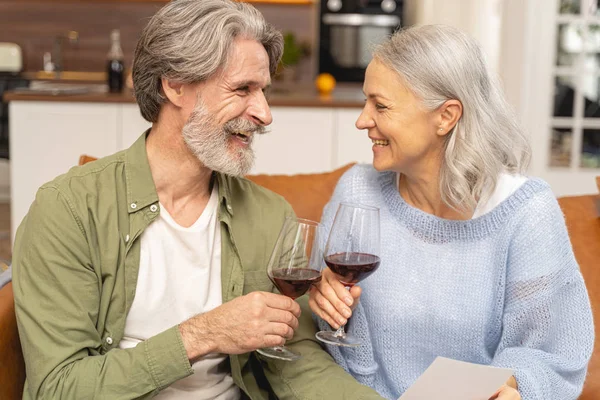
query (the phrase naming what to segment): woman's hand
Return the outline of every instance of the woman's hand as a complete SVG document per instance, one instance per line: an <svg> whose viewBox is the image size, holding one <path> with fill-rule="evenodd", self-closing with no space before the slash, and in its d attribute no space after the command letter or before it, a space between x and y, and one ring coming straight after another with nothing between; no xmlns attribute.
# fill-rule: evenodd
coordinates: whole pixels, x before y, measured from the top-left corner
<svg viewBox="0 0 600 400"><path fill-rule="evenodd" d="M339 277L328 268L325 268L322 273L322 280L317 284L312 286L310 290L309 304L313 312L321 318L330 324L333 328L338 329L341 325L345 325L353 310L358 303L361 293L361 288L357 286L352 287L349 292L339 280Z"/></svg>

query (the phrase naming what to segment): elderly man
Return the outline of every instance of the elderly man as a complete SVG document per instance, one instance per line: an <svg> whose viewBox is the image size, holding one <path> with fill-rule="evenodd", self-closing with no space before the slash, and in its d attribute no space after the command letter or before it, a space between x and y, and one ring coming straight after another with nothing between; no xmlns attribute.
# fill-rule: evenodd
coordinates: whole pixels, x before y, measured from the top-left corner
<svg viewBox="0 0 600 400"><path fill-rule="evenodd" d="M129 149L71 171L42 186L18 232L14 252L14 285L17 316L27 371L24 399L128 399L153 397L175 399L281 399L380 398L374 391L358 384L313 340L314 330L308 305L274 293L264 267L285 217L294 213L282 198L242 178L253 164L252 139L273 121L264 95L282 52L282 37L252 6L227 0L174 0L159 11L147 25L137 46L133 68L134 92L142 114L153 126ZM255 349L285 343L303 355L294 364L258 358Z"/></svg>

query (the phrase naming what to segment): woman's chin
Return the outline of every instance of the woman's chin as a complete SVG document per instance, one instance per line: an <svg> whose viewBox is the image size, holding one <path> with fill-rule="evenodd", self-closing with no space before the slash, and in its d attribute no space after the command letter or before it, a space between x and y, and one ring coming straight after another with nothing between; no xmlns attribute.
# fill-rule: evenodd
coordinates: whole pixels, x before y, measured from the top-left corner
<svg viewBox="0 0 600 400"><path fill-rule="evenodd" d="M376 158L375 158L372 163L373 167L379 172L382 172L390 170L392 166L387 163L381 161Z"/></svg>

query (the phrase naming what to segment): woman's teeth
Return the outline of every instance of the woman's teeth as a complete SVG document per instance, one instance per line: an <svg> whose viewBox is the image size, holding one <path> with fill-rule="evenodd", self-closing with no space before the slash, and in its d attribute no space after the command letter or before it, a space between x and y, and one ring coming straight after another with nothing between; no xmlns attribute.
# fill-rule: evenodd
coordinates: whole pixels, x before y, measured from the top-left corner
<svg viewBox="0 0 600 400"><path fill-rule="evenodd" d="M389 140L372 140L373 144L380 146L388 146L389 144Z"/></svg>

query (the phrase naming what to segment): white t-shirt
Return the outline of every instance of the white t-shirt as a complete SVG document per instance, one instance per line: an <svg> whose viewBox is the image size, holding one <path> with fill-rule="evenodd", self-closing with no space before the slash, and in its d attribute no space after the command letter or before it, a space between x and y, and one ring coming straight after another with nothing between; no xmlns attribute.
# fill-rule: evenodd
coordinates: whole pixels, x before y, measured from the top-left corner
<svg viewBox="0 0 600 400"><path fill-rule="evenodd" d="M527 181L527 177L520 175L512 175L507 173L503 173L499 175L495 190L490 197L485 203L479 202L473 214L472 219L479 217L491 211L503 201L515 192L521 185Z"/></svg>
<svg viewBox="0 0 600 400"><path fill-rule="evenodd" d="M141 234L141 256L135 297L126 319L124 335L119 348L129 348L196 315L213 309L222 304L221 281L221 241L217 209L218 205L218 191L215 184L206 208L196 222L187 229L177 224L161 204L160 216ZM155 398L160 399L207 399L232 400L241 398L239 389L233 382L227 356L220 354L210 354L192 364L194 374L176 382L159 393Z"/></svg>

